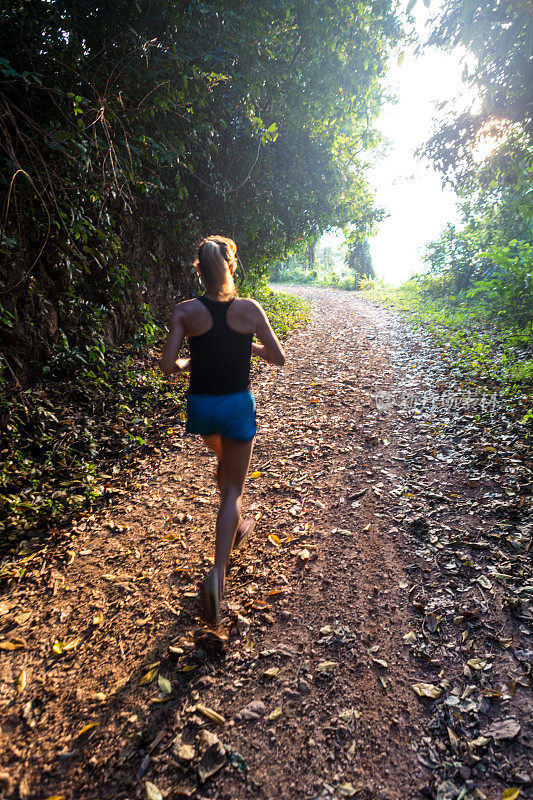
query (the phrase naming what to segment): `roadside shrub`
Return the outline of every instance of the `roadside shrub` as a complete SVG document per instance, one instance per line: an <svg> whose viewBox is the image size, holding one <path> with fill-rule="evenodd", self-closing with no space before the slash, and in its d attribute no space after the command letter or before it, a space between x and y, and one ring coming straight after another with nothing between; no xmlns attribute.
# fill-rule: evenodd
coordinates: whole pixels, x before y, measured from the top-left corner
<svg viewBox="0 0 533 800"><path fill-rule="evenodd" d="M515 325L519 328L533 332L533 247L529 242L512 240L507 247L493 247L479 256L489 259L495 266L493 276L487 280L476 281L465 296L484 306L489 315Z"/></svg>

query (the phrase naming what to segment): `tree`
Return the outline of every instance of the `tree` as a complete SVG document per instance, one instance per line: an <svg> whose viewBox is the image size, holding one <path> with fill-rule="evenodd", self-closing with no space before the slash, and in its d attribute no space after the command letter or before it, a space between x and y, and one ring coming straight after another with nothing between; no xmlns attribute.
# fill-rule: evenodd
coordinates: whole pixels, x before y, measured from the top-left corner
<svg viewBox="0 0 533 800"><path fill-rule="evenodd" d="M359 287L360 279L363 277L375 278L375 271L372 264L369 245L367 241L361 242L356 240L348 251L346 259L348 268L354 273L354 285L357 290Z"/></svg>
<svg viewBox="0 0 533 800"><path fill-rule="evenodd" d="M533 193L531 181L533 170L533 102L531 92L533 73L533 9L527 0L490 0L482 3L475 0L451 0L444 6L442 15L427 43L449 49L461 45L477 58L477 66L470 74L466 66L462 77L477 88L482 100L482 109L457 114L452 111L423 148L424 154L431 159L446 181L450 183L461 198L462 227L448 226L438 241L429 246L425 259L433 272L441 277L440 285L433 284L432 291L452 292L464 300L464 293L476 286L467 296L472 299L482 283L487 291L490 284L493 297L516 297L512 283L522 297L530 297L522 291L532 266L530 242L533 234ZM492 279L503 289L500 293L491 283Z"/></svg>
<svg viewBox="0 0 533 800"><path fill-rule="evenodd" d="M476 165L475 157L480 135L496 133L499 126L501 136L505 137L505 130L521 130L526 143L530 143L533 132L533 102L531 91L533 80L533 11L530 0L487 0L449 0L444 4L442 15L426 43L451 50L461 45L476 57L476 67L471 73L465 64L462 78L478 90L482 101L482 109L458 114L453 112L427 144L425 150L441 171L451 182L460 183Z"/></svg>
<svg viewBox="0 0 533 800"><path fill-rule="evenodd" d="M309 244L305 253L307 263L307 267L310 271L314 270L316 263L316 249L317 241L314 241Z"/></svg>

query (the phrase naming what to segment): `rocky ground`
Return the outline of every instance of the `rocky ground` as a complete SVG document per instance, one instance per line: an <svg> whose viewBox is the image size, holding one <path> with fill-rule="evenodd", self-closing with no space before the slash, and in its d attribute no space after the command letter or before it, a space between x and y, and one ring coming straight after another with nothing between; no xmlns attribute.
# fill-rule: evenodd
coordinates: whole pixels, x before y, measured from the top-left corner
<svg viewBox="0 0 533 800"><path fill-rule="evenodd" d="M323 289L288 288L309 300L310 322L288 339L286 368L261 367L255 379L259 426L246 497L246 511L258 520L251 542L232 562L223 627L215 635L198 620L198 583L212 562L216 496L213 459L196 439L183 436L183 421L178 421L168 444L107 490L105 505L58 540L22 553L0 595L0 797L100 800L199 798L282 800L353 797L369 800L532 798L531 682L531 452L500 398L466 387L446 352L437 349L392 311L376 307L359 295Z"/></svg>

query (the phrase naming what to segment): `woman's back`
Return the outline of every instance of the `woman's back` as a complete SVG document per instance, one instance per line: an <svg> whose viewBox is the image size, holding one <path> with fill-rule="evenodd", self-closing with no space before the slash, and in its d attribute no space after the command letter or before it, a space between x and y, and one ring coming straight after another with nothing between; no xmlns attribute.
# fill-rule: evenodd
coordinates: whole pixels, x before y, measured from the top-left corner
<svg viewBox="0 0 533 800"><path fill-rule="evenodd" d="M249 376L253 334L246 310L246 304L238 303L237 299L233 298L227 301L214 301L204 295L197 300L210 317L198 308L199 314L194 316L194 329L203 330L206 324L210 325L203 333L189 334L189 344L191 357L189 393L196 394L226 394L249 390L250 384ZM234 305L238 306L230 316L230 311ZM229 324L228 317L233 321L233 325Z"/></svg>
<svg viewBox="0 0 533 800"><path fill-rule="evenodd" d="M226 302L214 299L206 294L204 296L208 303L201 302L201 298L197 298L179 303L177 307L185 325L185 335L190 338L206 333L213 326L213 317L208 307L209 300L213 305L228 305L226 320L229 328L238 333L252 335L256 333L259 317L258 310L262 307L253 299L236 297L231 298Z"/></svg>

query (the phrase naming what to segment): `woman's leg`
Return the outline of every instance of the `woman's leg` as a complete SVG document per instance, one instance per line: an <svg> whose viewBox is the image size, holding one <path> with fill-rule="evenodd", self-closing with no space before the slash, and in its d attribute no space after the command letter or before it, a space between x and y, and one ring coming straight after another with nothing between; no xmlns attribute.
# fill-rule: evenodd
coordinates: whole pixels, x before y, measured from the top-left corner
<svg viewBox="0 0 533 800"><path fill-rule="evenodd" d="M210 435L203 435L202 437L205 443L214 453L217 457L217 467L216 472L217 486L222 495L221 484L221 470L222 448L222 438L220 434L214 434ZM255 521L250 518L244 520L240 519L238 525L236 534L233 545L234 549L239 549L248 539L255 526Z"/></svg>
<svg viewBox="0 0 533 800"><path fill-rule="evenodd" d="M218 459L217 464L216 477L219 490L220 492L220 479L221 469L220 464L222 456L222 438L220 434L216 433L217 434L205 435L201 435L206 445L214 452Z"/></svg>
<svg viewBox="0 0 533 800"><path fill-rule="evenodd" d="M219 485L221 496L221 501L216 526L215 557L215 564L214 568L218 574L220 590L223 594L226 569L228 563L240 517L244 485L250 462L253 445L253 441L241 441L222 438L221 443L222 453L219 464Z"/></svg>
<svg viewBox="0 0 533 800"><path fill-rule="evenodd" d="M204 441L208 448L212 450L220 462L222 455L222 440L220 434L216 433L209 435L201 435Z"/></svg>

